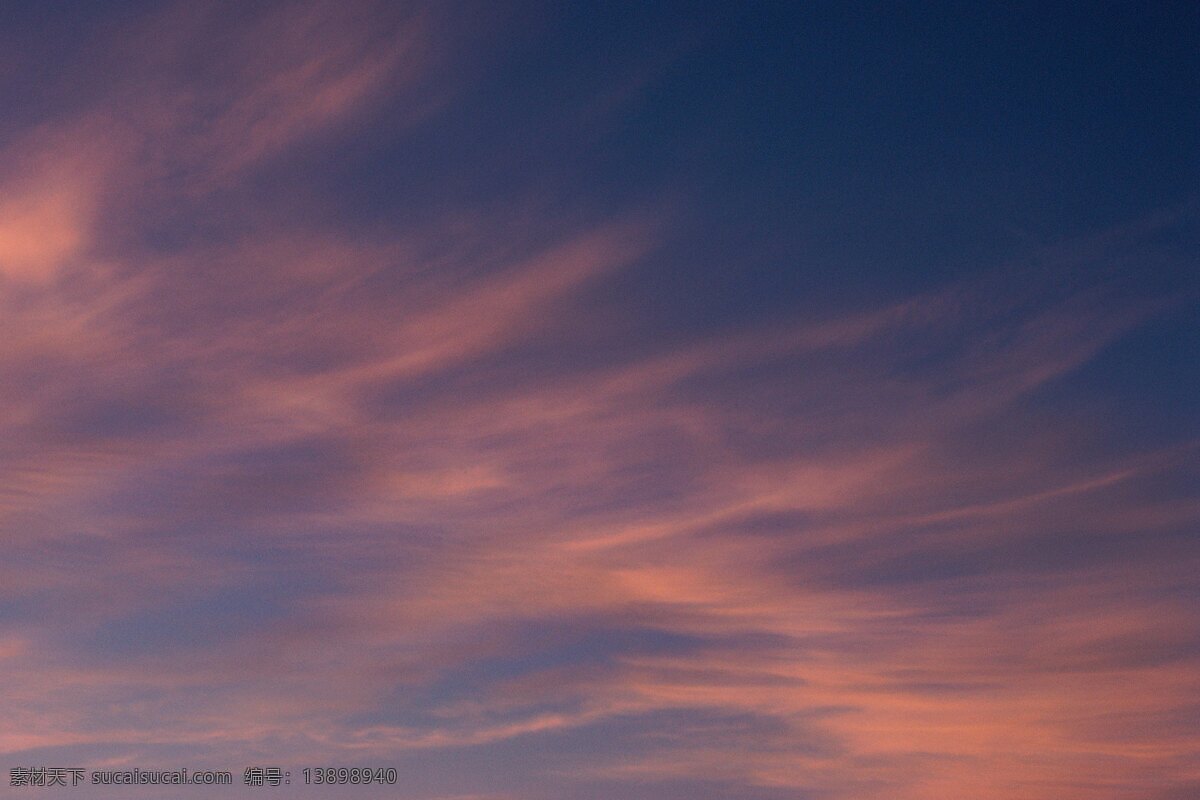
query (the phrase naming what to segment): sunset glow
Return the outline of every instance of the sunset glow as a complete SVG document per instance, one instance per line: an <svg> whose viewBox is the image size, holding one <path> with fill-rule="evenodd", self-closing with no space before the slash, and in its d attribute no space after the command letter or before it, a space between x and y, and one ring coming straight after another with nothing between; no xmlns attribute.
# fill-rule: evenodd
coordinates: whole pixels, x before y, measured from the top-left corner
<svg viewBox="0 0 1200 800"><path fill-rule="evenodd" d="M4 796L109 800L273 797L438 800L1182 800L1200 797L1200 59L1200 9L1172 3L1059 11L980 5L211 2L55 3L8 3L0 13L0 720ZM234 786L13 787L16 767L232 771ZM396 785L304 786L302 770L319 767L394 767ZM245 786L247 767L286 769L290 786Z"/></svg>

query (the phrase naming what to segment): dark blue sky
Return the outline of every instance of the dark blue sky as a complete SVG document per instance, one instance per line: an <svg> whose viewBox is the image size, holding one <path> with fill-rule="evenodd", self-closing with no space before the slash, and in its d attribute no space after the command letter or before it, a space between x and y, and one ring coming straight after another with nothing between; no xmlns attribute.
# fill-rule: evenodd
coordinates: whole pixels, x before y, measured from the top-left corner
<svg viewBox="0 0 1200 800"><path fill-rule="evenodd" d="M456 92L454 101L399 137L367 123L332 160L326 147L306 154L321 164L279 165L309 189L314 176L348 214L392 225L419 224L450 209L542 206L579 219L668 198L679 220L679 232L645 282L666 322L689 328L759 319L930 288L947 280L1036 258L1039 250L1192 209L1200 164L1196 103L1200 80L1194 45L1200 31L1200 12L1191 4L1005 7L982 4L661 4L528 5L507 13L467 5L465 32L457 32L459 67L438 76ZM391 113L404 114L405 97Z"/></svg>

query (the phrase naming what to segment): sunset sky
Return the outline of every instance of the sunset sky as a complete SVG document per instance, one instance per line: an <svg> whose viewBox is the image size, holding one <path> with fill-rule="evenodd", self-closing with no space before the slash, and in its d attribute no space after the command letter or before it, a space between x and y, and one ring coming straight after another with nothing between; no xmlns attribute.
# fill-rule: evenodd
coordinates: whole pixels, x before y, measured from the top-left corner
<svg viewBox="0 0 1200 800"><path fill-rule="evenodd" d="M0 797L86 800L300 798L432 800L1194 800L1200 793L1200 7L1195 2L1129 4L564 2L29 2L0 3ZM234 787L11 788L13 767L231 770ZM395 767L396 786L303 787L302 768ZM240 786L251 765L290 770L290 787Z"/></svg>

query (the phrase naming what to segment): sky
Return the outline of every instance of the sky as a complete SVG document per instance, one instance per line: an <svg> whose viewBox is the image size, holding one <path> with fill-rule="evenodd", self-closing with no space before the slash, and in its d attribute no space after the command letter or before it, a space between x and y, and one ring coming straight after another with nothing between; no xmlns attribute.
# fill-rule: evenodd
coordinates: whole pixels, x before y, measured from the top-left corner
<svg viewBox="0 0 1200 800"><path fill-rule="evenodd" d="M0 4L0 764L4 795L109 800L278 797L437 800L1178 800L1200 796L1200 10L1194 3L1099 4L875 3L41 2ZM234 786L12 788L11 769L230 770ZM396 786L304 787L303 768L394 767ZM290 787L242 786L245 768L286 769Z"/></svg>

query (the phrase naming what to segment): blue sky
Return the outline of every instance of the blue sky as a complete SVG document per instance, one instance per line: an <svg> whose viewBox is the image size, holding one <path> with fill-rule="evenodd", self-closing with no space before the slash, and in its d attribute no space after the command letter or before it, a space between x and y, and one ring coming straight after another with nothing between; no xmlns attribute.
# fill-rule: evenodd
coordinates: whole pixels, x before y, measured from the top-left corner
<svg viewBox="0 0 1200 800"><path fill-rule="evenodd" d="M1175 800L1197 792L1200 365L1197 9L1187 4L1072 6L837 4L12 3L0 11L0 662L0 749L4 766L231 770L328 766L396 767L398 787L288 788L289 796L470 800L609 798ZM159 798L158 790L88 787L61 796ZM231 799L271 791L238 786L188 790Z"/></svg>

